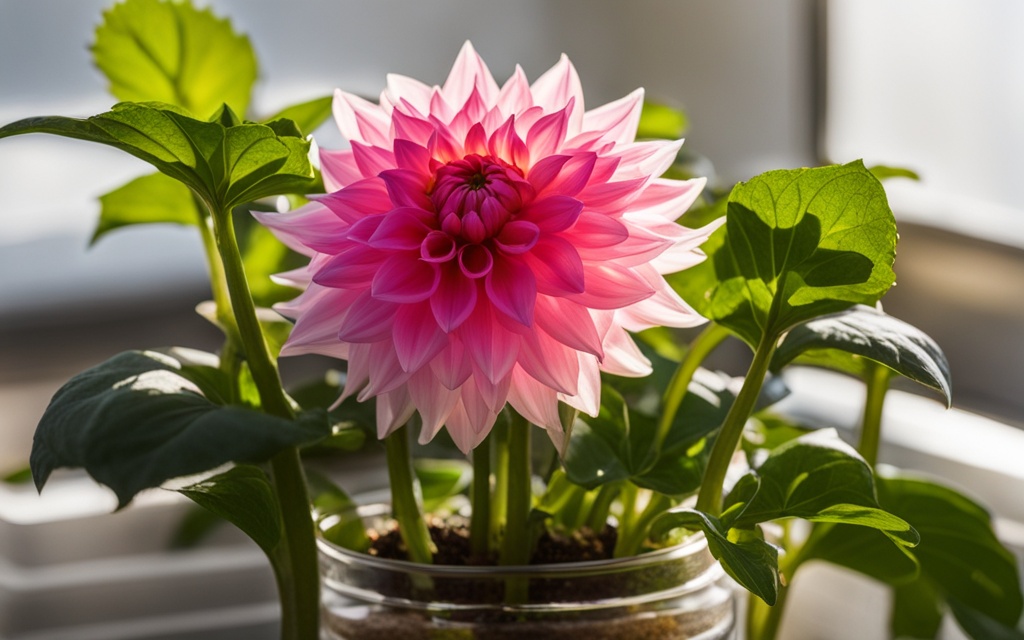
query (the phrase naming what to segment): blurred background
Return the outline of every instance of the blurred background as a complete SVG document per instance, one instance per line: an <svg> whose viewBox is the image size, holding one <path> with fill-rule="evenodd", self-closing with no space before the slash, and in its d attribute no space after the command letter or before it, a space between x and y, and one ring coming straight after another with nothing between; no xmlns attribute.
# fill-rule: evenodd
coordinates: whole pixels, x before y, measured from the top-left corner
<svg viewBox="0 0 1024 640"><path fill-rule="evenodd" d="M441 84L463 41L471 40L500 82L519 64L533 80L566 52L580 71L588 107L598 106L642 86L650 97L684 108L691 120L686 145L709 159L712 184L725 188L764 170L854 160L911 168L922 176L919 182L899 178L885 183L902 232L897 261L898 286L884 301L887 311L923 329L941 344L952 363L955 405L1015 425L1024 425L1024 207L1018 194L1024 133L1024 4L1013 0L629 0L434 0L430 2L335 0L198 0L251 36L261 67L253 110L263 113L340 88L375 97L390 71ZM191 310L208 296L200 242L192 230L157 226L113 233L88 248L98 210L96 197L149 170L144 164L111 149L45 135L0 141L0 476L25 465L36 420L52 394L69 376L124 349L176 344L215 349L218 334ZM91 64L88 46L108 0L0 0L0 124L35 115L89 116L113 104L101 75ZM315 132L319 145L330 148L343 144L332 124Z"/></svg>

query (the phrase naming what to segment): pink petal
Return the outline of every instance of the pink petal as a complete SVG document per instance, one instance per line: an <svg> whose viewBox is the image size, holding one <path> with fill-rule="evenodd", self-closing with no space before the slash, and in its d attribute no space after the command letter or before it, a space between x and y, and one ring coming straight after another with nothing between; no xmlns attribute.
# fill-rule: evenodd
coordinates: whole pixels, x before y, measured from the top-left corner
<svg viewBox="0 0 1024 640"><path fill-rule="evenodd" d="M358 141L369 145L388 146L390 142L389 137L390 121L380 107L358 96L338 90L334 93L333 108L334 117L343 136L350 141Z"/></svg>
<svg viewBox="0 0 1024 640"><path fill-rule="evenodd" d="M393 331L393 337L396 355L404 372L414 372L419 370L444 349L448 342L447 336L432 319L428 304L403 304L396 313Z"/></svg>
<svg viewBox="0 0 1024 640"><path fill-rule="evenodd" d="M396 144L400 140L405 140L423 146L425 146L430 138L434 133L435 127L430 121L414 116L396 110L393 114L392 125L394 129L394 136Z"/></svg>
<svg viewBox="0 0 1024 640"><path fill-rule="evenodd" d="M439 382L431 370L423 369L411 376L407 384L410 396L422 419L422 424L419 440L421 444L426 444L439 432L460 398L460 394L457 390L448 389Z"/></svg>
<svg viewBox="0 0 1024 640"><path fill-rule="evenodd" d="M641 352L628 332L618 326L612 326L604 340L604 350L605 356L602 362L602 370L615 375L629 377L642 377L650 374L652 370L651 363Z"/></svg>
<svg viewBox="0 0 1024 640"><path fill-rule="evenodd" d="M481 245L471 244L461 248L458 253L458 264L462 273L466 278L473 279L484 277L491 273L494 265L494 259L490 251Z"/></svg>
<svg viewBox="0 0 1024 640"><path fill-rule="evenodd" d="M252 215L262 224L270 229L277 238L290 248L305 255L311 255L312 251L335 253L346 245L344 235L347 226L329 209L322 204L313 202L294 211L285 213L259 212L253 211Z"/></svg>
<svg viewBox="0 0 1024 640"><path fill-rule="evenodd" d="M426 194L427 184L427 178L421 174L412 171L401 169L383 170L379 175L387 188L388 195L395 207L410 207L427 210L432 209L433 205Z"/></svg>
<svg viewBox="0 0 1024 640"><path fill-rule="evenodd" d="M461 399L472 429L478 435L486 435L494 424L498 411L492 410L484 395L478 388L478 378L474 375L461 387ZM509 381L512 376L508 375Z"/></svg>
<svg viewBox="0 0 1024 640"><path fill-rule="evenodd" d="M491 418L489 424L475 425L467 413L461 397L446 422L446 428L455 444L463 453L468 455L488 434L497 416L496 414ZM480 431L476 431L479 425Z"/></svg>
<svg viewBox="0 0 1024 640"><path fill-rule="evenodd" d="M537 328L535 331L525 334L522 338L518 356L518 363L524 371L545 385L561 393L575 395L578 389L579 367L577 352L567 347Z"/></svg>
<svg viewBox="0 0 1024 640"><path fill-rule="evenodd" d="M577 247L582 248L605 249L619 244L628 239L630 234L626 227L619 221L605 215L584 211L580 215L572 229L572 243Z"/></svg>
<svg viewBox="0 0 1024 640"><path fill-rule="evenodd" d="M399 207L380 217L381 221L373 233L368 239L371 246L378 249L395 250L418 250L426 237L432 230L423 222L424 218L433 217L429 212L408 207Z"/></svg>
<svg viewBox="0 0 1024 640"><path fill-rule="evenodd" d="M426 175L431 175L431 157L426 147L406 139L397 139L394 143L394 151L395 163L398 168L409 170Z"/></svg>
<svg viewBox="0 0 1024 640"><path fill-rule="evenodd" d="M371 344L367 358L369 369L369 383L362 389L357 397L358 401L364 401L370 397L389 392L404 386L411 375L402 369L394 348L388 339Z"/></svg>
<svg viewBox="0 0 1024 640"><path fill-rule="evenodd" d="M467 154L474 154L486 156L488 152L487 142L487 135L482 124L477 122L469 128L463 147Z"/></svg>
<svg viewBox="0 0 1024 640"><path fill-rule="evenodd" d="M620 309L650 297L655 292L646 281L628 269L609 262L598 266L588 266L586 273L586 290L582 293L569 296L570 299L591 309Z"/></svg>
<svg viewBox="0 0 1024 640"><path fill-rule="evenodd" d="M348 248L327 260L325 264L313 277L314 282L325 287L344 288L361 288L369 285L383 260L387 259L387 254L365 245L351 243Z"/></svg>
<svg viewBox="0 0 1024 640"><path fill-rule="evenodd" d="M382 263L373 278L371 290L373 296L379 300L404 304L414 303L427 300L437 291L440 281L440 267L435 264L421 261L417 255L409 252L399 252L389 257Z"/></svg>
<svg viewBox="0 0 1024 640"><path fill-rule="evenodd" d="M569 117L573 107L573 103L571 99L565 108L541 118L531 127L527 135L526 143L532 154L536 157L544 157L557 153L566 137Z"/></svg>
<svg viewBox="0 0 1024 640"><path fill-rule="evenodd" d="M604 213L619 214L629 205L640 197L646 178L638 178L616 182L592 183L581 192L578 197L584 202L587 209L595 212Z"/></svg>
<svg viewBox="0 0 1024 640"><path fill-rule="evenodd" d="M374 214L363 218L352 225L346 230L343 236L344 240L366 245L370 244L370 239L380 226L385 218L385 214ZM338 249L330 253L339 253ZM347 249L347 244L342 247Z"/></svg>
<svg viewBox="0 0 1024 640"><path fill-rule="evenodd" d="M655 291L652 296L622 311L620 323L627 330L637 331L656 326L691 327L703 324L707 321L690 307L667 283L653 268L646 265L636 270L647 281L649 287Z"/></svg>
<svg viewBox="0 0 1024 640"><path fill-rule="evenodd" d="M662 217L667 220L675 221L689 208L698 197L706 183L706 177L683 181L657 179L650 182L639 197L630 204L630 211L641 211Z"/></svg>
<svg viewBox="0 0 1024 640"><path fill-rule="evenodd" d="M569 129L570 135L575 135L581 131L584 111L584 99L582 87L577 72L567 56L563 54L557 64L535 81L531 87L531 92L536 103L543 106L549 112L563 108L573 100L575 105L570 118Z"/></svg>
<svg viewBox="0 0 1024 640"><path fill-rule="evenodd" d="M571 197L562 195L554 195L535 200L521 210L520 216L536 224L539 229L546 233L551 233L565 230L574 224L582 212L584 205L581 201Z"/></svg>
<svg viewBox="0 0 1024 640"><path fill-rule="evenodd" d="M520 168L527 168L530 163L530 151L526 144L515 131L515 116L511 116L494 131L488 140L488 149L492 155Z"/></svg>
<svg viewBox="0 0 1024 640"><path fill-rule="evenodd" d="M378 438L382 439L388 436L409 421L415 411L415 407L406 388L402 387L393 391L378 395L376 399L376 417Z"/></svg>
<svg viewBox="0 0 1024 640"><path fill-rule="evenodd" d="M573 395L560 394L560 399L567 404L580 411L594 417L598 416L600 409L600 398L601 390L600 369L596 359L593 355L579 353L580 373L578 379L578 386L577 393Z"/></svg>
<svg viewBox="0 0 1024 640"><path fill-rule="evenodd" d="M485 289L490 300L499 311L527 327L533 326L534 305L537 293L537 282L531 269L514 257L506 256L494 261L493 267L485 279Z"/></svg>
<svg viewBox="0 0 1024 640"><path fill-rule="evenodd" d="M512 384L509 394L509 403L517 412L531 423L540 426L545 429L559 453L564 455L565 435L559 415L557 392L534 379L517 366L512 372Z"/></svg>
<svg viewBox="0 0 1024 640"><path fill-rule="evenodd" d="M455 255L457 247L456 243L450 235L442 231L432 230L424 238L420 247L420 255L423 260L429 262L442 263L451 260Z"/></svg>
<svg viewBox="0 0 1024 640"><path fill-rule="evenodd" d="M497 103L497 105L503 113L517 113L533 106L532 96L527 78L521 67L517 65L512 75L501 88Z"/></svg>
<svg viewBox="0 0 1024 640"><path fill-rule="evenodd" d="M390 101L394 104L398 104L402 100L407 101L421 112L429 112L433 88L413 78L398 74L392 73L386 75L387 85L386 92Z"/></svg>
<svg viewBox="0 0 1024 640"><path fill-rule="evenodd" d="M495 244L506 254L517 255L527 252L535 246L540 236L540 228L535 224L526 220L514 220L504 225L500 233L494 240Z"/></svg>
<svg viewBox="0 0 1024 640"><path fill-rule="evenodd" d="M533 172L531 171L531 182L537 191L538 197L555 194L574 197L581 193L587 185L590 179L597 161L597 154L586 153L572 156L562 167L558 174L549 182L542 186L532 180ZM547 178L547 171L539 177ZM590 203L585 200L585 204L589 207Z"/></svg>
<svg viewBox="0 0 1024 640"><path fill-rule="evenodd" d="M583 130L588 131L595 130L603 132L602 139L619 144L625 144L633 141L635 137L640 118L643 102L644 93L643 89L637 89L625 97L598 107L585 113L583 117Z"/></svg>
<svg viewBox="0 0 1024 640"><path fill-rule="evenodd" d="M447 344L442 350L430 363L431 370L436 376L439 382L447 389L457 389L468 379L472 372L472 360L467 356L465 348L459 340L453 336L449 336Z"/></svg>
<svg viewBox="0 0 1024 640"><path fill-rule="evenodd" d="M431 309L438 324L445 333L450 333L464 323L477 305L478 294L476 281L464 277L457 265L449 263L441 266L441 278L437 290L431 298Z"/></svg>
<svg viewBox="0 0 1024 640"><path fill-rule="evenodd" d="M603 356L602 342L589 312L585 307L564 298L541 295L536 298L535 315L537 326L559 342L575 350L593 354L600 358Z"/></svg>
<svg viewBox="0 0 1024 640"><path fill-rule="evenodd" d="M529 253L523 255L524 260L536 278L537 291L547 295L565 295L580 294L585 290L584 267L578 253L571 243L558 236L543 236Z"/></svg>
<svg viewBox="0 0 1024 640"><path fill-rule="evenodd" d="M328 208L344 221L350 224L354 223L366 215L386 212L394 208L383 181L378 178L369 178L352 184L339 191L322 196L315 197L314 201L321 203Z"/></svg>
<svg viewBox="0 0 1024 640"><path fill-rule="evenodd" d="M494 312L489 304L478 304L471 315L458 329L457 335L462 342L476 366L493 382L501 380L511 369L519 352L520 337L504 328L494 318Z"/></svg>
<svg viewBox="0 0 1024 640"><path fill-rule="evenodd" d="M683 140L671 141L660 141L635 142L633 143L616 147L615 152L620 161L615 176L615 180L622 180L636 178L648 179L652 176L660 176L673 164L682 145Z"/></svg>
<svg viewBox="0 0 1024 640"><path fill-rule="evenodd" d="M486 408L490 411L496 413L500 412L504 407L506 403L511 383L512 377L511 373L506 374L501 380L493 383L480 370L475 370L470 383L475 386Z"/></svg>
<svg viewBox="0 0 1024 640"><path fill-rule="evenodd" d="M499 92L498 86L483 60L474 49L471 43L467 40L464 44L459 53L442 90L445 97L450 104L463 104L469 97L474 88L478 90L481 96L488 104L493 103Z"/></svg>
<svg viewBox="0 0 1024 640"><path fill-rule="evenodd" d="M339 404L349 397L360 393L365 387L369 380L371 344L352 344L350 350L345 379L345 385L342 393L335 404Z"/></svg>
<svg viewBox="0 0 1024 640"><path fill-rule="evenodd" d="M395 161L394 154L388 150L373 146L368 146L356 141L351 141L351 149L353 154L353 158L362 174L368 176L375 176L386 170L392 169L395 165Z"/></svg>
<svg viewBox="0 0 1024 640"><path fill-rule="evenodd" d="M329 150L319 149L319 155L321 168L325 189L329 194L366 177L359 169L354 159L352 149L336 150Z"/></svg>
<svg viewBox="0 0 1024 640"><path fill-rule="evenodd" d="M390 339L396 311L400 305L394 303L377 300L371 297L369 292L365 291L352 303L342 318L338 335L338 339L347 342L361 343L368 342L375 342Z"/></svg>

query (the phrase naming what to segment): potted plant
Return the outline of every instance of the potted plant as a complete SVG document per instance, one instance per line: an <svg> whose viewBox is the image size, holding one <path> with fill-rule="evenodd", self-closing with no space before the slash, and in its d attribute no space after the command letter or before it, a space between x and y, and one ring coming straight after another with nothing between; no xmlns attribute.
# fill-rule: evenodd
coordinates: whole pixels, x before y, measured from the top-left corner
<svg viewBox="0 0 1024 640"><path fill-rule="evenodd" d="M81 466L127 504L137 492L183 476L206 474L179 491L244 530L268 555L278 580L285 638L551 638L733 638L738 625L728 576L754 594L747 607L747 637L773 638L792 575L811 558L843 565L895 586L897 631L927 636L946 607L973 637L1012 632L1022 607L1014 559L998 544L985 511L956 492L931 481L874 473L882 403L892 375L899 374L950 396L948 366L929 337L882 312L876 304L894 282L896 227L879 180L899 171L860 164L767 172L720 194L702 194L703 179L686 177L679 142L657 139L657 110L644 110L642 92L587 110L579 78L567 57L532 83L519 68L501 85L467 42L442 87L392 75L377 103L346 93L297 105L262 121L245 119L256 61L249 46L225 21L181 3L129 0L107 12L93 51L121 104L91 118L39 117L0 127L0 138L39 131L107 144L143 159L158 171L111 194L160 204L145 211L105 206L98 233L131 223L173 220L197 226L207 252L213 302L201 309L226 335L218 355L177 348L124 353L71 379L55 396L37 428L31 463L38 488L56 467ZM769 413L784 392L773 375L793 362L815 364L862 376L869 391L859 446ZM306 476L301 453L313 446L358 442L368 420L386 449L391 495L379 505L360 505L324 479ZM325 387L284 390L276 365L277 355L319 353L345 362L344 380L323 403ZM700 368L708 354L730 337L753 349L749 372L739 381ZM468 459L472 478L412 463L411 437ZM351 148L321 151L314 169L306 136L332 111ZM276 282L302 290L295 299L268 284L268 272L288 259L284 245L309 259L278 275ZM157 67L162 75L139 83L126 59ZM237 236L250 212L264 226L246 230L245 252ZM267 199L285 195L295 208L267 207ZM704 326L687 344L675 328ZM950 557L978 559L965 567ZM284 243L268 242L265 227Z"/></svg>

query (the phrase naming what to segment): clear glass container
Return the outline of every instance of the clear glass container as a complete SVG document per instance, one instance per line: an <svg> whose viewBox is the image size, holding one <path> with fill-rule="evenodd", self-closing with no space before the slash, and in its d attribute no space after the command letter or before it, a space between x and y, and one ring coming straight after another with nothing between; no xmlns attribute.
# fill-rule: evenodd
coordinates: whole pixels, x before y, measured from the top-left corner
<svg viewBox="0 0 1024 640"><path fill-rule="evenodd" d="M735 606L733 584L710 553L703 535L695 535L680 545L629 558L587 562L505 567L422 565L404 561L386 560L344 549L322 539L318 540L322 582L322 637L326 640L571 640L723 640L735 638ZM376 505L359 510L367 522L387 516L387 506ZM320 520L321 531L337 522L335 515Z"/></svg>

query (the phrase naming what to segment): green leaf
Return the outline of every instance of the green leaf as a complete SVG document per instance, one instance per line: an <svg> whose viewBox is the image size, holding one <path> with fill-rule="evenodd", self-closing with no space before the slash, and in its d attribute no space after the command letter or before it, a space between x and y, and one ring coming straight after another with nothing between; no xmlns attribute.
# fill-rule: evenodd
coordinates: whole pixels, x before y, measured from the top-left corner
<svg viewBox="0 0 1024 640"><path fill-rule="evenodd" d="M776 338L795 324L860 303L872 305L894 284L893 264L897 237L894 219L879 181L858 161L846 165L809 169L771 171L736 186L729 197L727 221L702 247L709 257L706 261L671 280L686 300L704 315L733 331L753 347L765 336Z"/></svg>
<svg viewBox="0 0 1024 640"><path fill-rule="evenodd" d="M291 120L303 134L307 135L313 132L331 116L333 96L326 96L286 107L266 120L268 123L279 120Z"/></svg>
<svg viewBox="0 0 1024 640"><path fill-rule="evenodd" d="M133 224L166 223L193 226L199 225L200 216L191 192L186 186L162 174L157 173L138 178L100 197L101 208L99 221L90 243L93 243L112 230Z"/></svg>
<svg viewBox="0 0 1024 640"><path fill-rule="evenodd" d="M471 480L472 472L471 466L464 460L428 459L415 459L414 464L414 471L421 488L424 512L435 512L450 499L464 492Z"/></svg>
<svg viewBox="0 0 1024 640"><path fill-rule="evenodd" d="M252 539L269 557L274 558L274 552L281 540L282 528L279 505L274 490L262 468L250 465L238 465L229 470L183 488L178 491L209 511L231 522Z"/></svg>
<svg viewBox="0 0 1024 640"><path fill-rule="evenodd" d="M861 358L866 358L883 365L909 379L938 391L949 405L951 401L951 377L949 365L941 348L926 334L915 327L871 307L859 305L845 311L806 322L790 330L775 352L771 366L775 372L801 356L806 356L798 362L823 366L865 377L869 374Z"/></svg>
<svg viewBox="0 0 1024 640"><path fill-rule="evenodd" d="M194 503L181 519L175 529L170 545L171 549L189 549L197 546L220 526L225 524L225 520L220 516Z"/></svg>
<svg viewBox="0 0 1024 640"><path fill-rule="evenodd" d="M895 587L890 621L890 625L894 638L936 638L942 623L943 612L941 608L941 599L927 581L919 581L909 584L905 584Z"/></svg>
<svg viewBox="0 0 1024 640"><path fill-rule="evenodd" d="M924 480L905 477L879 477L878 482L879 499L884 508L907 520L921 533L921 544L913 551L921 566L920 580L926 581L951 607L965 629L974 624L984 625L983 619L987 618L1005 627L1016 627L1024 607L1017 564L1014 556L1000 544L993 531L989 514L980 506L952 489ZM978 639L999 637L981 634L972 636Z"/></svg>
<svg viewBox="0 0 1024 640"><path fill-rule="evenodd" d="M831 526L806 553L808 559L816 558L853 570L890 585L906 585L918 577L921 567L915 557L902 546L892 544L892 540L881 532L867 527L839 524Z"/></svg>
<svg viewBox="0 0 1024 640"><path fill-rule="evenodd" d="M956 620L962 629L972 638L976 640L1024 640L1024 634L1018 629L1005 624L986 615L975 608L963 604L954 598L949 598L947 602Z"/></svg>
<svg viewBox="0 0 1024 640"><path fill-rule="evenodd" d="M773 450L760 466L740 479L726 498L723 521L732 527L749 528L756 524L781 518L796 517L816 522L830 522L869 527L879 530L899 546L914 546L919 540L918 535L906 521L881 509L875 497L875 489L871 467L832 431L823 429L790 441Z"/></svg>
<svg viewBox="0 0 1024 640"><path fill-rule="evenodd" d="M311 470L306 473L312 505L313 516L320 527L321 534L324 539L343 548L364 553L371 545L364 523L357 511L357 504L339 487L325 475Z"/></svg>
<svg viewBox="0 0 1024 640"><path fill-rule="evenodd" d="M662 103L645 101L642 108L636 135L636 139L659 139L678 140L683 136L688 127L688 120L685 112Z"/></svg>
<svg viewBox="0 0 1024 640"><path fill-rule="evenodd" d="M7 473L0 481L6 484L25 484L32 481L32 472L30 467L26 467Z"/></svg>
<svg viewBox="0 0 1024 640"><path fill-rule="evenodd" d="M309 143L301 138L279 135L267 125L248 123L227 127L220 123L196 120L189 113L171 105L158 103L119 103L111 111L84 120L55 116L30 118L0 127L0 138L29 133L47 133L105 144L120 149L149 163L161 172L189 187L216 212L229 210L233 206L267 196L291 192L303 192L313 184L314 174L308 159Z"/></svg>
<svg viewBox="0 0 1024 640"><path fill-rule="evenodd" d="M741 585L774 607L778 596L778 549L763 540L759 529L743 531L731 530L717 518L699 511L687 508L675 508L657 517L652 525L651 537L655 539L662 538L675 528L684 527L691 529L703 529L713 556L721 562L723 569Z"/></svg>
<svg viewBox="0 0 1024 640"><path fill-rule="evenodd" d="M217 368L190 364L182 349L165 352L130 350L72 378L54 395L37 428L30 460L37 487L41 489L55 467L82 467L95 479L114 490L123 508L142 489L155 487L169 479L204 472L229 462L250 463L264 462L284 448L315 442L328 434L329 427L323 412L307 413L292 421L241 407L219 405L206 393L217 389L223 374Z"/></svg>
<svg viewBox="0 0 1024 640"><path fill-rule="evenodd" d="M571 481L589 489L611 482L629 480L638 486L651 489L668 495L681 495L695 491L701 480L708 451L703 439L720 425L734 397L728 386L729 378L700 369L695 375L671 428L660 450L654 450L657 428L656 418L635 409L613 388L606 385L602 390L600 414L595 418L582 414L573 429L564 459L566 473Z"/></svg>
<svg viewBox="0 0 1024 640"><path fill-rule="evenodd" d="M869 168L869 170L879 181L897 177L907 178L916 181L920 181L920 176L914 171L910 169L902 167L896 167L881 165L876 165Z"/></svg>
<svg viewBox="0 0 1024 640"><path fill-rule="evenodd" d="M210 116L225 102L238 113L246 113L257 74L256 58L248 38L235 33L229 21L215 17L209 9L196 9L190 3L153 0L128 0L117 4L104 12L104 22L96 29L96 39L92 49L95 63L108 79L110 92L121 101L157 101L176 105L205 118Z"/></svg>

